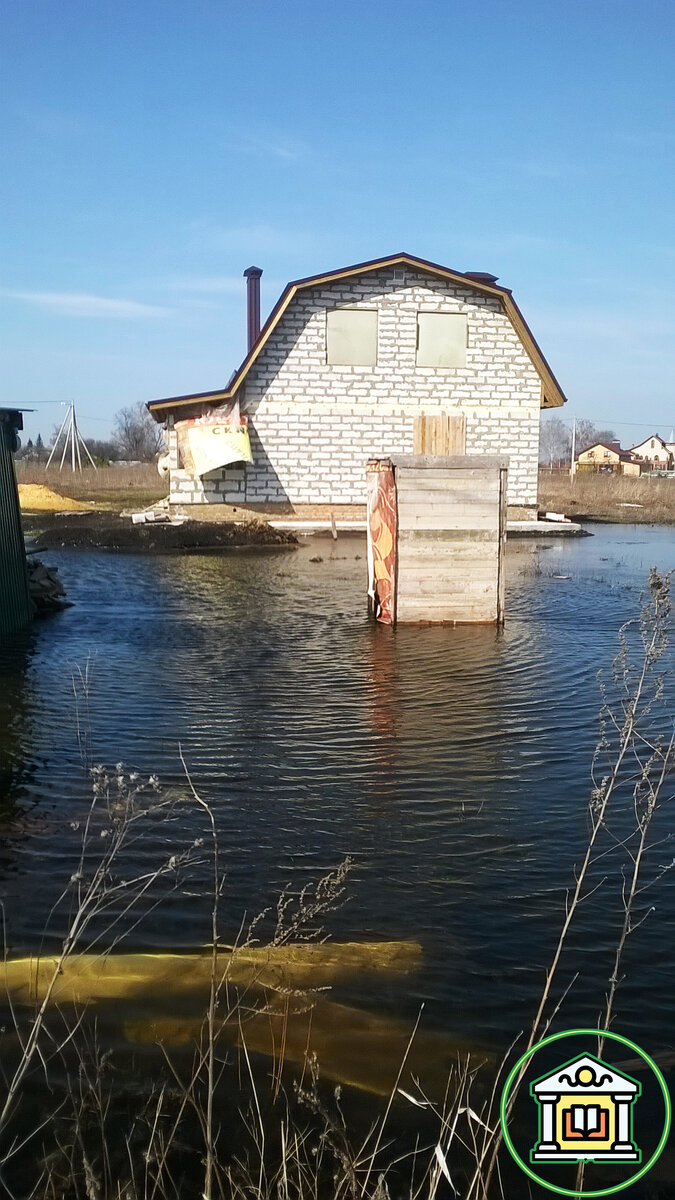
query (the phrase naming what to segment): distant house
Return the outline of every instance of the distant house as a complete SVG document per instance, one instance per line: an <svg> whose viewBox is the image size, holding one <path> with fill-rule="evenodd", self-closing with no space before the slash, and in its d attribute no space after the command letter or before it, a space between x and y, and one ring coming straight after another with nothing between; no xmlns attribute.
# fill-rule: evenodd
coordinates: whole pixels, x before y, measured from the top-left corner
<svg viewBox="0 0 675 1200"><path fill-rule="evenodd" d="M668 443L658 434L654 434L639 444L631 448L631 452L638 460L655 468L672 469L674 461L674 446Z"/></svg>
<svg viewBox="0 0 675 1200"><path fill-rule="evenodd" d="M365 464L370 457L404 453L508 454L509 458L508 499L512 518L536 512L540 409L564 405L565 397L510 292L486 272L463 273L402 253L298 280L288 285L260 330L259 267L247 269L249 348L245 359L224 388L152 401L147 408L167 429L171 502L192 504L215 503L273 505L366 503Z"/></svg>
<svg viewBox="0 0 675 1200"><path fill-rule="evenodd" d="M631 451L623 451L618 442L605 443L599 442L580 453L575 460L578 467L584 470L604 471L608 472L639 476L641 472L640 463L636 460Z"/></svg>

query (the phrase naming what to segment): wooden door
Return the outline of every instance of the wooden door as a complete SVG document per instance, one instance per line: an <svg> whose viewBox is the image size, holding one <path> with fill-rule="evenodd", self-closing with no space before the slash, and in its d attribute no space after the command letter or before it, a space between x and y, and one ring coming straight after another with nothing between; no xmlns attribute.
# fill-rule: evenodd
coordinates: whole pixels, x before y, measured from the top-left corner
<svg viewBox="0 0 675 1200"><path fill-rule="evenodd" d="M420 415L414 419L414 454L433 455L441 456L462 455L466 453L465 414L455 414L441 413L436 415Z"/></svg>

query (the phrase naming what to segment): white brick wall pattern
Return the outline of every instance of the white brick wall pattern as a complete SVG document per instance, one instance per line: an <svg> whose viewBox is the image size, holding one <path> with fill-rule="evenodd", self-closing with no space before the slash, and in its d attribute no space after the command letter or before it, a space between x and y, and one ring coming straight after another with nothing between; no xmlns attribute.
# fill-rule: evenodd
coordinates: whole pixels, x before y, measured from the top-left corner
<svg viewBox="0 0 675 1200"><path fill-rule="evenodd" d="M508 498L510 506L536 506L541 378L499 298L416 270L406 269L403 283L394 280L394 268L384 268L298 291L242 384L241 408L248 413L254 464L217 470L199 479L180 468L175 431L169 430L172 502L365 504L365 463L370 456L412 452L414 419L421 414L462 413L466 420L466 453L509 454ZM378 313L377 365L370 366L328 366L326 360L326 311L341 306L376 308ZM416 367L417 315L419 311L461 313L467 317L466 365L459 368Z"/></svg>

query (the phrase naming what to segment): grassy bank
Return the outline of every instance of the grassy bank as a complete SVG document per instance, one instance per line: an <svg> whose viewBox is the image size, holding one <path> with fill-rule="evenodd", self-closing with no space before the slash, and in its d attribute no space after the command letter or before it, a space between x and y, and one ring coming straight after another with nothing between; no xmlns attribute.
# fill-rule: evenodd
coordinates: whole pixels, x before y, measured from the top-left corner
<svg viewBox="0 0 675 1200"><path fill-rule="evenodd" d="M630 523L675 523L675 480L645 476L637 478L595 474L577 474L573 483L566 473L551 474L542 470L539 477L539 505L542 510L563 512L574 519ZM19 483L45 484L56 492L71 499L90 503L97 508L118 511L123 508L143 508L167 496L167 483L160 478L154 464L108 467L76 473L52 467L47 473L44 467L19 461L16 465ZM362 516L363 509L354 509L350 506L311 506L307 506L304 517L326 517L334 510L336 516ZM222 519L224 512L216 514L206 509L202 515ZM265 513L251 510L250 515L265 520ZM248 511L240 508L235 519L242 519Z"/></svg>
<svg viewBox="0 0 675 1200"><path fill-rule="evenodd" d="M579 473L572 482L567 473L554 474L539 472L539 505L541 510L561 512L576 520L593 520L622 523L675 523L675 479L646 476L631 478L606 474Z"/></svg>
<svg viewBox="0 0 675 1200"><path fill-rule="evenodd" d="M16 464L18 482L46 485L61 495L75 500L93 502L97 507L115 509L133 506L141 508L156 502L167 495L168 485L159 475L155 464L139 464L131 466L118 466L102 467L95 471L91 468L75 473L65 468L61 471L53 464L47 472L43 465L19 461Z"/></svg>

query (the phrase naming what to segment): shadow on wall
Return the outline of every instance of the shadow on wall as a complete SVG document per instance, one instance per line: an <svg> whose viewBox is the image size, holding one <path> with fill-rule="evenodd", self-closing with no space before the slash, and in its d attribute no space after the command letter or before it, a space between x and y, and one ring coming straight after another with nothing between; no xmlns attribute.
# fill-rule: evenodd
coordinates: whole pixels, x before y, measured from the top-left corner
<svg viewBox="0 0 675 1200"><path fill-rule="evenodd" d="M265 348L261 363L256 366L254 386L247 380L241 407L249 419L249 431L253 460L252 464L238 464L211 472L203 477L205 502L209 504L221 503L255 505L276 505L289 512L293 511L292 503L272 463L253 423L258 406L303 334L312 314L301 307L286 316L284 321L274 332ZM283 431L279 430L278 437L284 437Z"/></svg>
<svg viewBox="0 0 675 1200"><path fill-rule="evenodd" d="M227 503L232 504L261 505L272 504L279 507L284 511L293 512L293 505L253 425L249 425L251 448L254 460L252 464L237 464L208 473L203 476L205 502L209 504Z"/></svg>
<svg viewBox="0 0 675 1200"><path fill-rule="evenodd" d="M286 313L282 322L278 325L269 338L251 374L246 379L242 401L242 410L249 415L249 420L254 417L261 402L269 390L275 383L280 372L304 335L312 317L317 309L323 309L324 305L320 300L310 308L299 305L292 306ZM315 353L319 353L319 345L305 347ZM323 347L323 330L320 343Z"/></svg>

